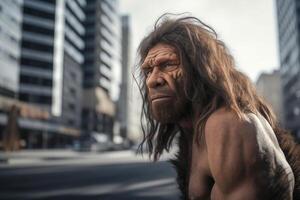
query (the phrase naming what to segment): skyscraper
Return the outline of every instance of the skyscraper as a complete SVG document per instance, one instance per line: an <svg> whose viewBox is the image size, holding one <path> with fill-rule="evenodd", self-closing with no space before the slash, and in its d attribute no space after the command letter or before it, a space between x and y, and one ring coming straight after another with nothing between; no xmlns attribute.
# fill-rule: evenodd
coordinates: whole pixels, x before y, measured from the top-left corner
<svg viewBox="0 0 300 200"><path fill-rule="evenodd" d="M279 38L280 60L280 64L281 66L280 71L282 80L284 113L285 113L285 126L295 134L300 139L300 48L299 38L300 30L300 9L299 11L300 4L300 0L277 0L278 32Z"/></svg>
<svg viewBox="0 0 300 200"><path fill-rule="evenodd" d="M279 124L284 124L283 114L282 101L282 87L280 74L278 70L275 70L271 73L261 73L256 82L256 86L258 91L260 95L262 95L267 102L271 105L274 112L277 117L277 120L281 123Z"/></svg>
<svg viewBox="0 0 300 200"><path fill-rule="evenodd" d="M11 150L15 150L19 148L19 139L16 126L17 126L16 121L12 116L10 122L10 127L7 126L9 119L9 113L14 117L18 110L16 107L12 108L13 107L11 102L15 101L18 95L19 87L19 72L20 48L21 32L22 10L22 0L4 0L0 2L0 58L1 62L0 67L0 141L0 149Z"/></svg>
<svg viewBox="0 0 300 200"><path fill-rule="evenodd" d="M83 8L86 4L85 0L47 0L43 1L35 0L25 0L23 7L23 15L24 17L22 27L23 32L22 36L21 51L20 90L19 95L19 99L41 107L48 111L65 125L78 128L80 127L81 103L81 90L82 78L81 65L83 61L82 51L84 47L84 43L82 38L85 30L82 24L85 19Z"/></svg>
<svg viewBox="0 0 300 200"><path fill-rule="evenodd" d="M19 70L20 48L21 32L22 10L22 0L4 0L0 2L0 58L1 62L0 69L0 96L3 96L12 98L16 98L18 93L19 87Z"/></svg>
<svg viewBox="0 0 300 200"><path fill-rule="evenodd" d="M113 124L115 116L115 102L118 97L119 84L120 78L119 79L121 60L121 53L120 43L121 39L120 34L121 28L118 7L118 1L114 0L89 0L85 9L86 16L85 27L86 27L84 56L85 58L83 66L83 99L82 128L88 133L95 132L108 134L112 139L113 128Z"/></svg>
<svg viewBox="0 0 300 200"><path fill-rule="evenodd" d="M85 30L82 24L85 19L83 8L86 4L86 0L24 0L21 8L22 14L22 18L20 26L22 32L20 40L21 42L19 69L19 73L15 73L19 78L18 101L12 103L20 108L21 112L18 121L22 133L21 136L27 148L58 147L62 147L67 144L70 145L74 137L79 135L81 122L81 107L82 73L81 66L83 62L83 58L82 51L84 47L83 37Z"/></svg>
<svg viewBox="0 0 300 200"><path fill-rule="evenodd" d="M128 116L130 113L128 109L128 99L128 84L130 73L129 75L130 68L130 64L131 64L129 60L130 56L130 27L129 16L125 15L121 17L122 27L122 78L121 85L120 96L118 104L118 119L120 122L120 134L123 138L127 138L128 124Z"/></svg>
<svg viewBox="0 0 300 200"><path fill-rule="evenodd" d="M136 83L133 80L132 74L135 74L134 67L132 64L131 39L131 25L130 16L125 15L121 17L122 21L122 77L120 97L118 107L118 114L120 122L120 135L124 138L132 142L136 143L140 140L142 135L141 132L140 120L141 108L141 100L139 90Z"/></svg>
<svg viewBox="0 0 300 200"><path fill-rule="evenodd" d="M8 0L0 1L0 38L2 42L0 46L0 56L2 60L0 79L0 129L6 126L9 108L15 106L20 109L20 115L16 121L18 122L22 133L20 138L26 144L26 148L61 147L72 144L73 139L81 133L81 129L89 133L104 133L113 138L116 102L119 94L121 66L121 27L117 0ZM11 102L7 97L16 98Z"/></svg>

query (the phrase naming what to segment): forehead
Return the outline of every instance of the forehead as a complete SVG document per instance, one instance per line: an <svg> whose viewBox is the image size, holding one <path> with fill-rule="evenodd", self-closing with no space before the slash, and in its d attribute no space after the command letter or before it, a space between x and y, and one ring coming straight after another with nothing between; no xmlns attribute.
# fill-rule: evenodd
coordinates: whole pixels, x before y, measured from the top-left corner
<svg viewBox="0 0 300 200"><path fill-rule="evenodd" d="M143 63L143 65L151 65L156 63L154 62L156 62L161 59L178 59L177 53L175 47L172 46L167 44L159 43L150 49Z"/></svg>

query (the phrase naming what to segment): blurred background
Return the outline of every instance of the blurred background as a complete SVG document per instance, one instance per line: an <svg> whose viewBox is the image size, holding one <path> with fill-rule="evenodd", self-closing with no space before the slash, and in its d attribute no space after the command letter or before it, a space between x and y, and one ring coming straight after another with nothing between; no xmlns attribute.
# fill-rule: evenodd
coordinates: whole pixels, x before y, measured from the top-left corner
<svg viewBox="0 0 300 200"><path fill-rule="evenodd" d="M300 27L300 1L296 0L229 0L225 1L219 0L76 0L0 0L0 190L0 199L178 199L178 191L176 187L174 170L166 160L173 155L168 153L157 164L149 163L148 158L134 154L142 137L140 124L141 98L133 76L135 72L136 50L140 41L152 28L156 19L164 13L180 13L187 12L203 21L215 29L219 36L227 45L235 59L239 69L248 75L256 85L259 92L272 106L282 126L291 131L296 138L300 139L300 45L299 41Z"/></svg>

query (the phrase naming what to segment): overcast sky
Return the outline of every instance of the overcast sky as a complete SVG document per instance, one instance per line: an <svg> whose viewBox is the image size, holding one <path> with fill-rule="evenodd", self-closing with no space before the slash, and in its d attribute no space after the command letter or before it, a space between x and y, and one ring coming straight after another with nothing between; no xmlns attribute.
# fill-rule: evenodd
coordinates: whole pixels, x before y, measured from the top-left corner
<svg viewBox="0 0 300 200"><path fill-rule="evenodd" d="M261 72L270 72L279 67L277 40L276 6L274 0L183 0L119 0L121 10L122 14L128 14L131 16L132 42L132 52L135 56L137 46L143 37L151 30L156 19L164 13L168 12L175 13L179 13L188 12L197 17L215 29L219 36L227 45L236 60L239 69L246 73L254 82Z"/></svg>

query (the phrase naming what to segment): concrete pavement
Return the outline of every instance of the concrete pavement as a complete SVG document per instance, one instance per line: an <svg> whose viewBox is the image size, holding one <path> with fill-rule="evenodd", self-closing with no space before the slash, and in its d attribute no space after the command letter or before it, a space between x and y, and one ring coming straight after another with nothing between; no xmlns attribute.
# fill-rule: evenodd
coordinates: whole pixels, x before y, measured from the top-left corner
<svg viewBox="0 0 300 200"><path fill-rule="evenodd" d="M9 166L28 165L44 165L75 164L84 164L83 160L88 160L90 164L90 162L101 164L105 164L106 163L111 164L116 162L120 163L125 162L151 162L149 159L147 154L143 155L137 155L135 151L131 150L118 151L96 152L79 152L71 150L65 149L59 150L23 150L15 152L0 152L0 168ZM174 155L171 153L169 154L164 154L160 160L167 160Z"/></svg>
<svg viewBox="0 0 300 200"><path fill-rule="evenodd" d="M85 159L89 160L89 162L94 160L96 162L103 163L107 161L114 161L114 159L107 159L112 158L118 157L120 159L117 161L122 161L122 158L126 158L126 162L131 161L127 158L131 158L134 152L130 150L124 151L99 152L78 152L71 150L23 150L16 152L0 152L0 167L6 166L8 165L12 166L21 165L49 165L53 164L80 163ZM141 161L146 161L142 159Z"/></svg>

